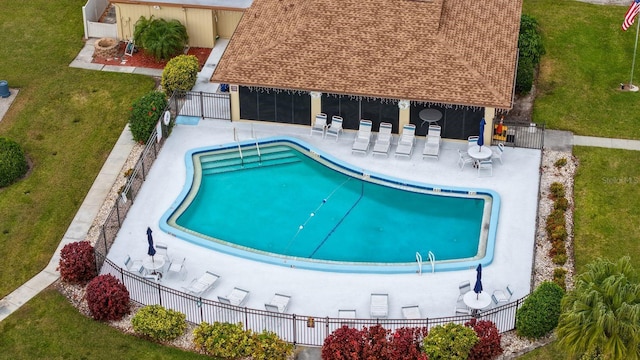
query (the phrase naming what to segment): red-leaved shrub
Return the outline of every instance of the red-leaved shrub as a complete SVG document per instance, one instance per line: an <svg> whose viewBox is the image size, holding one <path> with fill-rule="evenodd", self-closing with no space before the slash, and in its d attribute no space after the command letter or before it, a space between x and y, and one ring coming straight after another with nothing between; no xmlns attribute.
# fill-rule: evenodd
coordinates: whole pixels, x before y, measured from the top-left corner
<svg viewBox="0 0 640 360"><path fill-rule="evenodd" d="M128 313L130 304L129 293L125 286L116 278L113 275L108 274L98 276L89 282L86 289L86 298L88 306L93 318L97 320L118 320Z"/></svg>
<svg viewBox="0 0 640 360"><path fill-rule="evenodd" d="M97 275L95 259L93 246L87 241L80 241L67 244L61 249L59 264L58 269L63 280L72 283L85 284Z"/></svg>
<svg viewBox="0 0 640 360"><path fill-rule="evenodd" d="M393 334L379 325L374 326L360 330L344 326L336 330L326 338L322 350L322 360L428 360L427 355L421 352L422 340L427 333L427 328L399 328Z"/></svg>
<svg viewBox="0 0 640 360"><path fill-rule="evenodd" d="M398 329L392 334L389 359L398 360L429 360L426 354L422 353L421 349L421 345L428 332L427 328L413 328L403 327Z"/></svg>
<svg viewBox="0 0 640 360"><path fill-rule="evenodd" d="M321 352L321 356L323 360L360 360L363 346L363 341L361 331L345 325L337 329L325 339Z"/></svg>
<svg viewBox="0 0 640 360"><path fill-rule="evenodd" d="M474 329L479 339L478 343L472 348L468 358L470 360L485 360L492 359L503 353L503 350L500 344L501 337L496 326L493 322L484 320L476 321L476 319L472 319L464 325Z"/></svg>

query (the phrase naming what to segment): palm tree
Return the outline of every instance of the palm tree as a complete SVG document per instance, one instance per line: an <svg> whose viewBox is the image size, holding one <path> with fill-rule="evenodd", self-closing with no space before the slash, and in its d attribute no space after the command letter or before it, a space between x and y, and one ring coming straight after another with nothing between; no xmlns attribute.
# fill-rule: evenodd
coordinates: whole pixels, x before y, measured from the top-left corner
<svg viewBox="0 0 640 360"><path fill-rule="evenodd" d="M177 54L181 53L188 42L188 34L185 26L176 20L153 19L153 16L147 20L143 16L136 22L134 32L134 38L137 45L157 59L161 59L166 60Z"/></svg>
<svg viewBox="0 0 640 360"><path fill-rule="evenodd" d="M628 256L620 259L615 263L608 260L598 259L587 266L587 271L578 277L574 289L566 294L562 301L562 312L557 329L558 341L571 355L590 354L601 354L607 359L640 359L640 287L639 274L633 269Z"/></svg>

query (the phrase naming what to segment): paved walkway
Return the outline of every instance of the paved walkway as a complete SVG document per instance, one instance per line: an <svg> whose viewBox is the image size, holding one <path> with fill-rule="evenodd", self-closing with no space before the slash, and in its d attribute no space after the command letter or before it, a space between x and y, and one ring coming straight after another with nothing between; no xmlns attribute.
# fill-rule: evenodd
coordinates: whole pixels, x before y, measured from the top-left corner
<svg viewBox="0 0 640 360"><path fill-rule="evenodd" d="M0 301L0 322L40 292L52 284L60 277L56 269L59 261L59 252L67 243L84 240L92 224L112 185L116 180L134 144L127 126L118 140L68 229L47 266L39 273ZM573 146L589 146L633 150L640 151L640 140L614 139L574 135L570 132L553 130L545 130L545 148L560 151L571 151ZM154 76L161 76L161 71L151 71L133 68L121 69L117 67L104 66L91 63L93 41L88 41L84 48L70 66L94 70L126 72ZM214 49L207 64L199 75L195 90L200 91L216 92L218 84L207 83L227 43L222 43L223 47ZM11 89L12 93L9 98L0 98L0 121L17 95L17 89ZM304 348L297 358L305 360L314 359L320 359L320 348Z"/></svg>

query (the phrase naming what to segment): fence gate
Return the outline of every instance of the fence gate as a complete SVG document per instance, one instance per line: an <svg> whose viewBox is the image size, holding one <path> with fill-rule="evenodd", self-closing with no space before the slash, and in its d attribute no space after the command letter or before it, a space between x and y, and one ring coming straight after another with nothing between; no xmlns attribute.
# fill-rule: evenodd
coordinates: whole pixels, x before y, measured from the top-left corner
<svg viewBox="0 0 640 360"><path fill-rule="evenodd" d="M227 93L216 93L194 92L179 93L175 92L172 97L173 104L172 108L177 109L177 115L214 119L231 120L230 105L230 95Z"/></svg>

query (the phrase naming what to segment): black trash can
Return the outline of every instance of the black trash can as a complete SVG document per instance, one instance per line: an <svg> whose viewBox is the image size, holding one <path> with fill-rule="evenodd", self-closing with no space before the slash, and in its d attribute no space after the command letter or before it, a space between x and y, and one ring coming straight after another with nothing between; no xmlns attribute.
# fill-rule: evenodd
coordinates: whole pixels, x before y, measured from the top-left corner
<svg viewBox="0 0 640 360"><path fill-rule="evenodd" d="M4 80L0 80L0 97L2 98L6 98L10 96L11 94L8 87L8 82Z"/></svg>

